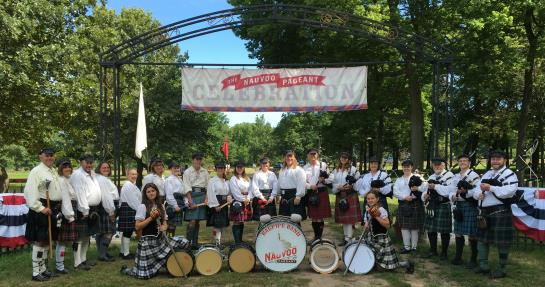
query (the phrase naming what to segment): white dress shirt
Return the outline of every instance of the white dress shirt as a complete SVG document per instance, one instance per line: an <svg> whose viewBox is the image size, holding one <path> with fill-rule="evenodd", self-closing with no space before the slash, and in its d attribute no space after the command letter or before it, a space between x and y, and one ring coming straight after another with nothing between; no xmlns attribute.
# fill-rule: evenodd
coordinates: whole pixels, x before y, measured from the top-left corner
<svg viewBox="0 0 545 287"><path fill-rule="evenodd" d="M503 204L501 201L496 198L497 197L503 199L510 198L514 196L518 188L518 179L515 173L506 167L505 166L496 171L492 169L488 171L483 175L482 179L492 179L498 177L497 179L504 185L500 186L491 186L489 191L484 191L484 198L482 202L482 206L486 207ZM474 194L474 198L478 200L482 192L480 188L480 181L478 184L478 190Z"/></svg>
<svg viewBox="0 0 545 287"><path fill-rule="evenodd" d="M220 178L216 176L209 180L207 190L208 206L211 208L216 207L220 205L217 199L216 195L230 195L229 183L226 179Z"/></svg>
<svg viewBox="0 0 545 287"><path fill-rule="evenodd" d="M45 209L39 198L46 199L46 180L50 181L49 188L49 198L53 201L59 201L62 199L62 195L58 174L56 169L52 167L47 167L45 164L41 163L39 165L32 169L28 176L24 190L24 194L27 205L30 209L36 212L40 212Z"/></svg>
<svg viewBox="0 0 545 287"><path fill-rule="evenodd" d="M95 173L92 170L89 174L80 167L74 171L70 178L70 181L76 193L78 204L78 210L85 216L89 215L90 206L97 206L101 203L102 197L102 193Z"/></svg>
<svg viewBox="0 0 545 287"><path fill-rule="evenodd" d="M346 178L349 174L355 177L356 180L360 178L360 174L358 170L353 166L350 166L349 169L344 169L342 170L335 168L332 173L331 173L328 181L332 183L332 192L336 194L339 192L339 188L347 184Z"/></svg>
<svg viewBox="0 0 545 287"><path fill-rule="evenodd" d="M415 196L411 194L411 190L408 184L410 179L414 174L411 173L408 177L404 175L396 179L396 180L393 187L394 192L394 196L400 200L405 200L406 197L410 196L414 199L416 198ZM427 182L423 180L423 183L418 187L418 191L423 192L427 190Z"/></svg>
<svg viewBox="0 0 545 287"><path fill-rule="evenodd" d="M450 186L450 194L449 194L451 201L455 199L458 190L457 186L460 181L465 180L475 187L467 191L466 198L473 198L475 192L479 192L480 190L478 186L479 180L479 176L473 169L469 169L464 172L460 172L455 174ZM456 198L457 201L465 201L467 200L460 196Z"/></svg>
<svg viewBox="0 0 545 287"><path fill-rule="evenodd" d="M296 197L302 198L306 193L306 174L304 170L299 166L294 167L296 168L283 168L280 170L278 179L279 189L296 189Z"/></svg>
<svg viewBox="0 0 545 287"><path fill-rule="evenodd" d="M192 191L192 187L198 187L205 188L208 186L209 176L208 171L203 167L200 168L197 172L192 165L191 167L190 167L184 171L183 178L184 189L185 193L190 192Z"/></svg>
<svg viewBox="0 0 545 287"><path fill-rule="evenodd" d="M164 187L166 196L166 202L167 202L169 206L181 208L178 204L178 203L174 196L175 193L182 195L184 194L184 189L182 180L177 176L175 175L169 175L171 176L167 177L164 183Z"/></svg>
<svg viewBox="0 0 545 287"><path fill-rule="evenodd" d="M311 163L307 163L303 168L305 170L306 176L306 189L310 189L311 185L317 185L319 179L320 171L327 171L327 165L325 162L317 161L316 164L312 165Z"/></svg>
<svg viewBox="0 0 545 287"><path fill-rule="evenodd" d="M127 180L121 188L119 205L121 206L122 202L126 202L131 209L136 210L137 210L140 205L141 203L142 205L142 193L140 189L134 184L131 182Z"/></svg>
<svg viewBox="0 0 545 287"><path fill-rule="evenodd" d="M271 198L275 197L278 193L278 180L274 172L270 171L264 172L262 170L258 170L253 176L251 181L249 197L251 199L255 198L265 199L260 190L271 189Z"/></svg>
<svg viewBox="0 0 545 287"><path fill-rule="evenodd" d="M384 195L388 195L392 190L392 182L390 177L386 171L382 170L378 170L373 174L371 171L365 174L357 181L355 185L355 189L360 195L365 196L371 189L371 182L374 180L381 180L385 182L385 186L381 188L379 192Z"/></svg>
<svg viewBox="0 0 545 287"><path fill-rule="evenodd" d="M155 184L159 190L159 195L161 196L165 196L165 190L164 183L165 185L165 180L163 175L160 176L154 173L150 173L143 178L142 187L143 188L146 184L151 183Z"/></svg>
<svg viewBox="0 0 545 287"><path fill-rule="evenodd" d="M76 194L71 184L70 183L69 178L65 178L64 176L59 176L60 185L62 194L62 204L61 211L64 217L70 222L75 221L75 212L72 205L72 200L77 200Z"/></svg>
<svg viewBox="0 0 545 287"><path fill-rule="evenodd" d="M234 200L243 202L244 200L249 198L248 192L249 194L250 181L249 179L242 177L238 178L234 175L230 178L229 182L229 186L230 192Z"/></svg>
<svg viewBox="0 0 545 287"><path fill-rule="evenodd" d="M115 185L110 179L106 177L101 175L97 175L96 177L100 187L101 191L101 202L103 207L107 213L111 216L115 215L115 210L114 195L118 195L117 188Z"/></svg>
<svg viewBox="0 0 545 287"><path fill-rule="evenodd" d="M435 173L429 176L428 180L435 180L441 182L441 184L435 184L434 186L434 190L441 196L446 198L450 198L450 193L451 189L450 185L451 185L454 178L454 176L451 171L444 170L439 173L439 174ZM424 200L425 202L425 197L428 193L428 187L423 193L421 198L423 202ZM428 185L429 187L429 182Z"/></svg>

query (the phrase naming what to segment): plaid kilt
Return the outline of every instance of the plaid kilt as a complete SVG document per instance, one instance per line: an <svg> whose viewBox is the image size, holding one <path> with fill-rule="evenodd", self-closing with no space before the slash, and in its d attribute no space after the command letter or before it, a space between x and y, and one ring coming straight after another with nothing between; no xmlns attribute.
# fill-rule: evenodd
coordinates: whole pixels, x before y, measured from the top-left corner
<svg viewBox="0 0 545 287"><path fill-rule="evenodd" d="M240 212L234 212L232 208L231 208L230 212L229 219L234 222L241 222L250 221L251 219L252 213L251 206L250 204L246 205L245 206L243 202L243 210Z"/></svg>
<svg viewBox="0 0 545 287"><path fill-rule="evenodd" d="M479 241L487 243L494 243L498 245L509 245L513 242L514 236L514 230L512 216L510 209L502 205L500 206L494 206L491 208L482 208L482 215L484 215L487 221L487 228L483 230L479 229L477 231L477 237Z"/></svg>
<svg viewBox="0 0 545 287"><path fill-rule="evenodd" d="M277 216L276 202L276 198L270 203L265 205L264 208L261 208L258 198L253 198L252 201L252 220L260 221L259 220L260 216L267 214L271 215L272 216ZM269 198L271 194L271 190L270 189L268 190L260 190L263 196L267 199Z"/></svg>
<svg viewBox="0 0 545 287"><path fill-rule="evenodd" d="M368 233L366 239L366 243L370 246L374 253L375 257L375 264L379 266L384 269L392 270L399 267L399 260L396 251L388 234L386 233L372 235L371 233Z"/></svg>
<svg viewBox="0 0 545 287"><path fill-rule="evenodd" d="M433 217L426 213L424 228L427 232L448 233L452 233L452 216L451 207L450 203L442 203L437 206L437 208L433 209Z"/></svg>
<svg viewBox="0 0 545 287"><path fill-rule="evenodd" d="M226 227L229 226L229 210L227 206L224 206L220 211L216 211L215 207L209 208L209 212L207 221L206 226L212 226L218 228ZM226 203L227 201L227 195L216 195L216 197L220 206Z"/></svg>
<svg viewBox="0 0 545 287"><path fill-rule="evenodd" d="M409 202L400 200L396 218L396 222L400 229L407 229L411 230L422 229L424 220L424 209L422 203L418 200L414 200Z"/></svg>
<svg viewBox="0 0 545 287"><path fill-rule="evenodd" d="M63 217L63 218L59 232L58 237L58 241L63 242L72 241L76 241L78 238L78 234L75 219L74 221L69 223L67 219ZM77 202L76 200L72 200L71 202L73 210L76 211L77 209Z"/></svg>
<svg viewBox="0 0 545 287"><path fill-rule="evenodd" d="M347 201L349 206L348 210L344 212L339 209L339 201L341 200L342 196L338 194L336 195L335 214L335 222L343 224L353 224L361 222L362 218L362 213L359 201L358 193L354 192L349 192L347 195Z"/></svg>
<svg viewBox="0 0 545 287"><path fill-rule="evenodd" d="M177 236L175 237L166 239L170 241L170 245L165 241L166 236L160 235L157 237L151 235L149 236L142 236L138 243L135 259L135 266L126 271L127 274L141 279L147 279L156 275L160 268L164 266L171 252L171 245L175 249L187 247L188 242L185 238Z"/></svg>
<svg viewBox="0 0 545 287"><path fill-rule="evenodd" d="M118 231L123 232L131 232L135 231L135 220L136 210L132 209L126 202L123 202L120 207L119 212L118 227Z"/></svg>
<svg viewBox="0 0 545 287"><path fill-rule="evenodd" d="M27 219L25 233L25 237L28 241L45 242L49 242L48 229L48 216L47 216L40 212L36 212L30 209L27 215ZM58 236L59 229L55 223L56 216L60 213L61 205L61 201L50 201L51 211L52 209L51 226L51 230L52 240L56 240ZM46 199L40 199L44 207L46 206Z"/></svg>
<svg viewBox="0 0 545 287"><path fill-rule="evenodd" d="M467 235L471 237L476 236L477 230L477 223L476 219L477 213L477 207L473 203L465 201L458 201L456 204L456 208L462 212L463 216L463 220L461 221L454 220L454 229L453 233L457 235Z"/></svg>
<svg viewBox="0 0 545 287"><path fill-rule="evenodd" d="M300 205L294 205L294 200L296 196L296 189L286 189L281 191L283 192L279 208L279 214L283 216L291 216L292 212L301 215L303 221L307 218L307 214L305 206L306 206L306 197L301 198Z"/></svg>
<svg viewBox="0 0 545 287"><path fill-rule="evenodd" d="M115 221L112 221L110 217L101 204L98 208L98 213L100 217L98 233L105 234L111 234L115 233Z"/></svg>
<svg viewBox="0 0 545 287"><path fill-rule="evenodd" d="M185 221L196 220L206 220L207 218L207 211L208 207L207 206L203 206L195 209L187 209L184 214L184 219ZM202 203L204 203L206 196L206 192L192 192L191 197L192 195L192 200L194 205Z"/></svg>
<svg viewBox="0 0 545 287"><path fill-rule="evenodd" d="M329 199L329 194L326 187L323 187L323 190L318 190L319 202L318 206L314 206L308 205L308 214L309 218L314 219L322 219L331 217L331 209ZM309 194L309 192L317 192L315 191L307 191L307 198Z"/></svg>

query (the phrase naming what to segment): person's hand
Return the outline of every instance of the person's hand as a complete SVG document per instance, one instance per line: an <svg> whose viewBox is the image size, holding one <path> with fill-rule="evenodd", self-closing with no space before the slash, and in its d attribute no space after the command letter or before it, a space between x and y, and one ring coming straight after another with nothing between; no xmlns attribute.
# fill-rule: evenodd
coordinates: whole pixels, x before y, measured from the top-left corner
<svg viewBox="0 0 545 287"><path fill-rule="evenodd" d="M418 187L416 186L414 186L409 189L414 192L418 191Z"/></svg>
<svg viewBox="0 0 545 287"><path fill-rule="evenodd" d="M230 205L233 201L233 200L232 196L228 195L227 197L227 201Z"/></svg>
<svg viewBox="0 0 545 287"><path fill-rule="evenodd" d="M251 201L247 198L246 197L243 201L245 205L248 205L250 202Z"/></svg>
<svg viewBox="0 0 545 287"><path fill-rule="evenodd" d="M175 210L176 214L177 213L181 212L181 208L180 207L176 207Z"/></svg>
<svg viewBox="0 0 545 287"><path fill-rule="evenodd" d="M428 193L427 192L424 196L424 199L427 200L430 198L430 194Z"/></svg>
<svg viewBox="0 0 545 287"><path fill-rule="evenodd" d="M428 189L435 189L435 184L433 183L429 183L428 185Z"/></svg>
<svg viewBox="0 0 545 287"><path fill-rule="evenodd" d="M490 191L490 189L491 185L486 183L481 183L480 186L481 190L486 191Z"/></svg>
<svg viewBox="0 0 545 287"><path fill-rule="evenodd" d="M301 198L299 197L295 197L294 201L294 205L299 205L301 200Z"/></svg>
<svg viewBox="0 0 545 287"><path fill-rule="evenodd" d="M267 200L266 204L268 204L273 203L271 202L275 199L271 197Z"/></svg>
<svg viewBox="0 0 545 287"><path fill-rule="evenodd" d="M115 222L115 217L116 219L115 215L114 213L114 215L110 215L110 220L111 222Z"/></svg>
<svg viewBox="0 0 545 287"><path fill-rule="evenodd" d="M481 193L479 197L479 200L484 200L485 195L483 194L485 193Z"/></svg>
<svg viewBox="0 0 545 287"><path fill-rule="evenodd" d="M413 199L413 197L411 196L407 196L407 198L406 196L404 200L407 201L411 202Z"/></svg>
<svg viewBox="0 0 545 287"><path fill-rule="evenodd" d="M162 224L159 228L160 231L163 232L167 230L168 226L168 224L164 223L166 224Z"/></svg>
<svg viewBox="0 0 545 287"><path fill-rule="evenodd" d="M369 225L367 221L364 226L364 230L367 230L369 227Z"/></svg>
<svg viewBox="0 0 545 287"><path fill-rule="evenodd" d="M152 219L156 220L155 219L159 218L160 214L159 210L157 209L152 209L150 213L150 215L152 218Z"/></svg>
<svg viewBox="0 0 545 287"><path fill-rule="evenodd" d="M222 208L220 206L216 206L218 207L215 207L216 212L220 212Z"/></svg>
<svg viewBox="0 0 545 287"><path fill-rule="evenodd" d="M315 191L317 190L317 186L315 185L311 185L310 188L311 189Z"/></svg>
<svg viewBox="0 0 545 287"><path fill-rule="evenodd" d="M51 209L50 209L46 207L40 212L43 214L47 216L50 216L52 213Z"/></svg>

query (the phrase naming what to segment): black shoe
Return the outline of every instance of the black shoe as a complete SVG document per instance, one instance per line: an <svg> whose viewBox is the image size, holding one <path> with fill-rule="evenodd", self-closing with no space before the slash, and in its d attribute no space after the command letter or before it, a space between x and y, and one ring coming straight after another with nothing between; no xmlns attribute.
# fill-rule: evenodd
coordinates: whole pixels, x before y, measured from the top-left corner
<svg viewBox="0 0 545 287"><path fill-rule="evenodd" d="M81 263L81 264L89 266L93 267L91 266L96 266L96 262L88 261L85 261Z"/></svg>
<svg viewBox="0 0 545 287"><path fill-rule="evenodd" d="M459 258L454 258L451 262L452 265L461 265L463 264L463 260Z"/></svg>
<svg viewBox="0 0 545 287"><path fill-rule="evenodd" d="M42 275L43 274L39 274L36 276L32 276L32 281L36 281L41 282L50 280L49 279L49 278Z"/></svg>
<svg viewBox="0 0 545 287"><path fill-rule="evenodd" d="M503 278L507 276L506 272L505 272L501 270L497 270L493 272L488 276L492 279L498 279Z"/></svg>
<svg viewBox="0 0 545 287"><path fill-rule="evenodd" d="M115 259L111 257L99 257L98 260L100 261L107 262L111 262L115 261Z"/></svg>
<svg viewBox="0 0 545 287"><path fill-rule="evenodd" d="M74 268L78 270L82 270L89 271L91 268L89 266L85 265L83 263L79 265Z"/></svg>
<svg viewBox="0 0 545 287"><path fill-rule="evenodd" d="M465 267L467 269L474 269L479 266L476 264L478 263L474 262L471 261L467 263Z"/></svg>
<svg viewBox="0 0 545 287"><path fill-rule="evenodd" d="M56 269L55 273L58 274L69 274L69 272L66 268L62 270Z"/></svg>
<svg viewBox="0 0 545 287"><path fill-rule="evenodd" d="M431 258L437 256L438 256L437 252L430 251L430 252L422 256L424 258Z"/></svg>
<svg viewBox="0 0 545 287"><path fill-rule="evenodd" d="M411 249L407 249L403 248L400 250L400 254L408 254L412 251Z"/></svg>
<svg viewBox="0 0 545 287"><path fill-rule="evenodd" d="M339 246L344 246L348 244L348 241L347 240L343 240L342 244L339 244Z"/></svg>
<svg viewBox="0 0 545 287"><path fill-rule="evenodd" d="M134 258L134 254L129 253L128 255L121 255L121 258L125 260L135 259Z"/></svg>
<svg viewBox="0 0 545 287"><path fill-rule="evenodd" d="M413 274L414 272L414 264L410 261L407 263L409 264L406 268L406 273L409 274Z"/></svg>
<svg viewBox="0 0 545 287"><path fill-rule="evenodd" d="M51 272L47 270L43 272L42 271L41 275L47 278L56 277L54 276L56 275Z"/></svg>
<svg viewBox="0 0 545 287"><path fill-rule="evenodd" d="M478 274L482 274L486 275L490 274L490 269L482 269L481 267L477 267L474 271L474 273Z"/></svg>
<svg viewBox="0 0 545 287"><path fill-rule="evenodd" d="M128 269L127 265L122 265L121 270L120 268L120 273L122 274L126 274L126 270Z"/></svg>
<svg viewBox="0 0 545 287"><path fill-rule="evenodd" d="M114 259L115 262L115 260L114 257L107 253L106 254L106 258L109 258Z"/></svg>

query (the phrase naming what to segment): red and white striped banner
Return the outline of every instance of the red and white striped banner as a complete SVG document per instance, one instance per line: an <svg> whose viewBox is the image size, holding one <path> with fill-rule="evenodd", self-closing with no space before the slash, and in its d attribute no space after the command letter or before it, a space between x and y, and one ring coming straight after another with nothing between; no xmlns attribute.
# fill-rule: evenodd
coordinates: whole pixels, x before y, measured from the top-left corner
<svg viewBox="0 0 545 287"><path fill-rule="evenodd" d="M524 191L522 199L511 206L514 220L514 226L529 237L539 241L545 241L545 188L527 188L521 187L520 189Z"/></svg>
<svg viewBox="0 0 545 287"><path fill-rule="evenodd" d="M331 68L287 69L220 69L182 68L182 85L183 91L181 108L185 110L200 111L260 112L274 111L291 112L334 111L367 109L367 66L359 67Z"/></svg>
<svg viewBox="0 0 545 287"><path fill-rule="evenodd" d="M29 210L26 204L26 201L23 194L9 193L0 194L0 247L14 248L20 245L24 245L28 242L25 237L26 221L26 216Z"/></svg>

